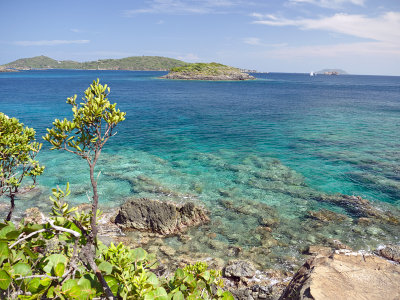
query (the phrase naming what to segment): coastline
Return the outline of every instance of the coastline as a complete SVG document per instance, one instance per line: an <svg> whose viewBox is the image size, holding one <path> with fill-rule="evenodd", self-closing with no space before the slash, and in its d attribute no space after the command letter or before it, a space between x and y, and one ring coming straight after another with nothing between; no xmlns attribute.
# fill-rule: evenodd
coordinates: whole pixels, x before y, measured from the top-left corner
<svg viewBox="0 0 400 300"><path fill-rule="evenodd" d="M231 255L229 249L226 249L229 259L223 260L206 253L191 251L181 254L166 242L168 237L161 234L142 231L122 231L120 227L116 225L114 220L118 210L107 211L99 221L99 240L106 245L122 243L127 246L134 248L142 247L147 251L156 255L164 274L171 274L178 268L201 261L207 262L210 268L222 271L224 287L234 295L235 299L246 300L251 296L253 300L264 299L274 300L283 299L303 299L299 295L312 294L314 300L323 300L346 299L353 296L359 297L364 296L368 299L397 299L400 292L397 288L397 284L400 279L400 246L389 245L368 251L361 250L355 251L346 245L339 242L329 247L317 245L307 247L304 259L294 271L287 271L280 269L270 269L260 268L255 262ZM42 213L36 209L29 209L24 212L25 220L40 225L44 219ZM188 240L187 233L183 232L176 235L179 239ZM79 205L80 210L90 210L90 204ZM354 272L354 276L343 276L349 272ZM306 287L311 292L305 292ZM239 253L241 249L233 252Z"/></svg>

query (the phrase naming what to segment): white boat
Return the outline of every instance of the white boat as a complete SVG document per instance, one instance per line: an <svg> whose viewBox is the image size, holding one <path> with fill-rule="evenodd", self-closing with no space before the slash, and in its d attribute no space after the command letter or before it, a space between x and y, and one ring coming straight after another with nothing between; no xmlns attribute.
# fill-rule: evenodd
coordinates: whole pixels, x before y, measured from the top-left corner
<svg viewBox="0 0 400 300"><path fill-rule="evenodd" d="M310 76L315 76L316 74L312 71L311 73L310 71Z"/></svg>

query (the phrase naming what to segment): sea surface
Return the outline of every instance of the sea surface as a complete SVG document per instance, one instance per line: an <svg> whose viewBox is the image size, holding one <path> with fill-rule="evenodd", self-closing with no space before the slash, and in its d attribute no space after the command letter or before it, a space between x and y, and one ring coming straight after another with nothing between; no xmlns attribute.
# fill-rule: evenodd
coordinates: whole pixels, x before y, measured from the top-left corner
<svg viewBox="0 0 400 300"><path fill-rule="evenodd" d="M284 266L289 269L295 267L303 258L302 253L309 244L334 245L337 240L355 249L371 250L381 244L390 243L398 244L400 240L400 225L396 222L400 208L400 77L343 75L337 76L274 73L254 75L258 80L240 82L180 81L159 79L165 72L50 70L0 73L0 111L17 118L27 126L35 128L39 141L56 118L71 118L71 110L65 99L76 94L80 100L84 91L96 77L111 87L110 101L127 113L126 120L118 125L117 133L106 145L97 169L100 189L100 203L104 209L116 207L131 197L142 197L178 202L192 201L207 208L211 216L210 224L190 230L186 239L171 237L164 242L181 252L199 252L227 259L233 257L250 259L262 267ZM44 210L49 208L50 189L70 182L72 191L70 201L75 204L88 202L91 195L87 165L85 161L65 152L49 150L50 146L45 141L38 158L46 167L45 173L38 178L39 188L30 194L21 196L16 203L20 215L26 207L37 206ZM389 211L393 218L390 223L353 209L355 205L329 199L340 199L343 195L358 196L369 201L378 214Z"/></svg>

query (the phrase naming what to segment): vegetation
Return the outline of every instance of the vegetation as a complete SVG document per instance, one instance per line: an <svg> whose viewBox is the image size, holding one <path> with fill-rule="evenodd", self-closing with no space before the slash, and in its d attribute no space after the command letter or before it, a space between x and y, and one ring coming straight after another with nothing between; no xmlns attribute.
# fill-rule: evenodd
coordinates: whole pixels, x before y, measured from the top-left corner
<svg viewBox="0 0 400 300"><path fill-rule="evenodd" d="M179 67L175 67L171 69L170 73L192 74L209 76L222 75L229 75L233 73L240 73L240 70L236 68L217 63L213 62L211 63L194 63Z"/></svg>
<svg viewBox="0 0 400 300"><path fill-rule="evenodd" d="M3 113L0 113L0 195L7 195L10 199L10 209L5 221L10 221L15 207L15 196L20 191L23 180L27 177L32 180L32 185L24 189L29 189L35 186L37 176L41 175L44 169L35 158L40 150L42 145L35 140L35 129L26 127L15 118L10 118Z"/></svg>
<svg viewBox="0 0 400 300"><path fill-rule="evenodd" d="M90 266L95 273L105 289L106 294L110 295L111 293L94 260L95 253L93 248L97 243L97 225L98 197L97 183L94 173L96 164L100 156L102 150L109 138L113 135L113 131L117 124L124 120L126 113L116 109L116 103L112 104L109 102L107 97L110 91L109 87L101 85L98 78L90 86L85 92L83 103L76 104L76 95L67 99L67 103L72 106L73 117L72 122L66 119L62 120L56 119L53 123L53 128L49 130L44 139L52 144L52 149L63 150L74 154L86 160L89 166L90 177L93 193L92 210L90 216L90 231L83 230L87 243L82 250L84 253ZM81 222L79 228L84 229Z"/></svg>
<svg viewBox="0 0 400 300"><path fill-rule="evenodd" d="M3 67L21 69L93 69L116 70L170 70L171 68L185 65L186 63L182 61L170 58L155 56L137 56L118 59L107 59L85 62L77 62L68 60L64 61L58 61L45 56L38 56L36 57L19 59L13 62L3 65Z"/></svg>
<svg viewBox="0 0 400 300"><path fill-rule="evenodd" d="M95 255L94 260L99 269L94 273L83 250L89 242L86 237L91 230L90 215L85 213L78 213L76 208L70 208L64 199L70 192L67 184L66 192L60 189L53 189L53 202L52 215L45 224L24 224L23 219L17 227L12 223L0 223L0 298L39 299L91 299L105 296L109 299L167 300L200 299L221 299L230 300L234 299L230 293L221 289L222 282L220 278L220 272L213 270L209 270L206 263L197 263L193 265L189 265L182 269L177 269L171 278L161 278L156 276L157 266L157 260L141 248L131 249L121 244L116 246L111 244L109 248L99 242ZM104 280L105 285L109 287L109 293L104 292L103 285L98 282L99 273Z"/></svg>
<svg viewBox="0 0 400 300"><path fill-rule="evenodd" d="M97 222L101 214L97 208L98 202L97 183L94 177L95 165L105 144L112 135L117 124L125 119L125 114L116 109L116 104L110 104L107 97L110 91L107 85L101 85L97 79L86 91L82 103L76 104L76 95L66 100L72 107L73 116L72 121L56 119L44 139L50 142L54 149L64 150L75 154L86 160L89 165L93 194L92 210L88 213L69 206L65 199L70 193L68 182L65 191L58 187L52 190L52 210L49 218L45 218L45 224L25 224L23 219L18 225L8 222L0 223L0 298L39 299L92 299L96 297L105 297L109 299L175 300L188 299L234 299L230 293L222 291L221 273L215 270L209 270L206 263L197 263L176 271L170 279L156 277L157 259L141 248L131 249L121 244L107 247L97 241ZM20 135L20 127L10 135ZM17 137L11 137L11 141L16 141Z"/></svg>

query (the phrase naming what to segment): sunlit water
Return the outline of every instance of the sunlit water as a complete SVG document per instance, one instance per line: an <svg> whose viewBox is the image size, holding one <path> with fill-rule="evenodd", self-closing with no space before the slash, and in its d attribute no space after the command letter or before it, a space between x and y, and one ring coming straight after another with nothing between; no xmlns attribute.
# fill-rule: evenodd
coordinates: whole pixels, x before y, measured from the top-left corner
<svg viewBox="0 0 400 300"><path fill-rule="evenodd" d="M211 224L189 231L191 241L182 241L174 236L165 242L183 252L203 252L226 258L230 247L241 247L239 257L250 259L265 267L295 264L300 252L309 244L330 244L335 238L355 249L371 249L382 243L399 243L399 225L385 222L360 222L359 216L340 204L318 200L320 195L332 195L337 193L360 196L371 201L378 209L399 215L400 201L400 77L368 76L309 76L305 74L254 74L259 80L242 82L177 81L157 79L164 72L84 71L49 70L12 73L0 73L0 111L17 118L28 126L35 128L40 139L55 118L70 117L70 108L64 101L75 93L80 97L93 79L99 78L111 87L110 100L127 113L126 121L120 124L117 135L108 142L98 167L102 207L121 205L128 197L144 197L178 202L193 201L206 207L211 212ZM73 194L70 200L76 203L88 202L89 180L86 162L66 153L48 150L50 145L45 144L39 158L46 167L45 174L39 178L40 189L16 202L21 211L28 206L38 206L45 210L49 207L48 197L50 188L70 182ZM322 222L311 217L310 211L317 212L322 209L327 209L345 216L345 220Z"/></svg>

